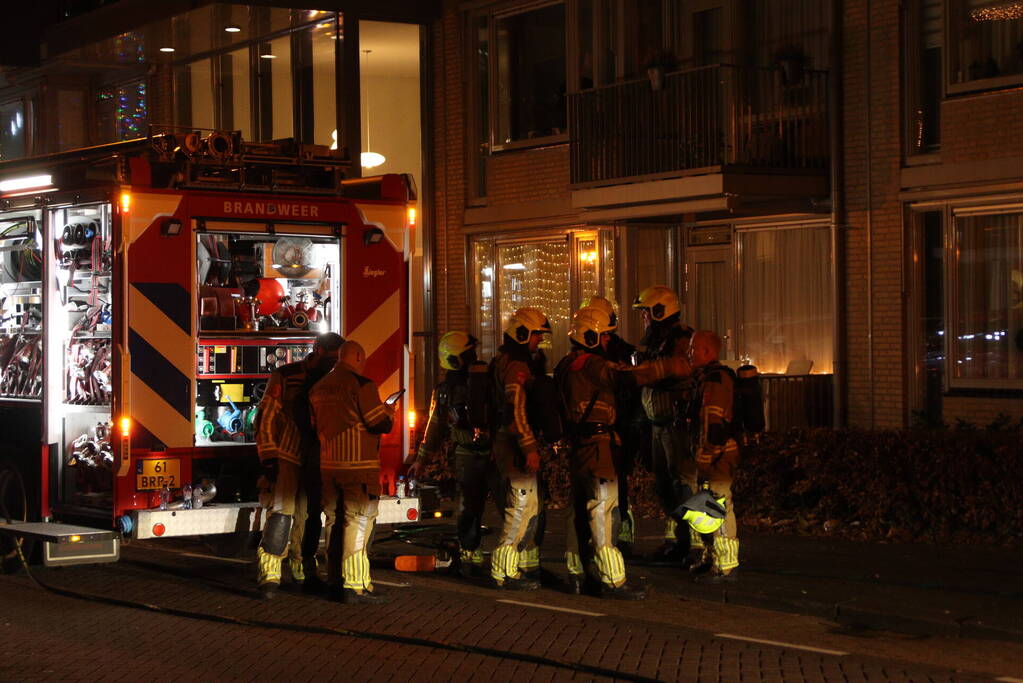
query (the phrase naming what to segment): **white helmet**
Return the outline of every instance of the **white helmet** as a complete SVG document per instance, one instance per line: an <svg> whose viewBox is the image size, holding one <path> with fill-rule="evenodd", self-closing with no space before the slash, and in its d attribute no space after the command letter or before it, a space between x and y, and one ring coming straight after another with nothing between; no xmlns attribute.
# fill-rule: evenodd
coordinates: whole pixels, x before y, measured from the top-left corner
<svg viewBox="0 0 1023 683"><path fill-rule="evenodd" d="M600 338L602 334L613 331L615 329L606 313L598 308L590 306L582 308L575 314L569 334L570 339L588 349L596 348L600 343Z"/></svg>
<svg viewBox="0 0 1023 683"><path fill-rule="evenodd" d="M515 311L504 330L504 334L519 344L527 344L532 333L537 332L547 335L553 331L547 318L539 309L531 307L524 307Z"/></svg>

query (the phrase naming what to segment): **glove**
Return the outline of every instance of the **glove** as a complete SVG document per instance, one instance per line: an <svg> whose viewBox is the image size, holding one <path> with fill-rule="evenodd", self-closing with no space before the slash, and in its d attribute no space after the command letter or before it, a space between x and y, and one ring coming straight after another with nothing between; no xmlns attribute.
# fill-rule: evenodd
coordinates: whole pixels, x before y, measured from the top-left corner
<svg viewBox="0 0 1023 683"><path fill-rule="evenodd" d="M276 482L279 471L279 463L277 458L267 458L261 462L263 476L271 483Z"/></svg>

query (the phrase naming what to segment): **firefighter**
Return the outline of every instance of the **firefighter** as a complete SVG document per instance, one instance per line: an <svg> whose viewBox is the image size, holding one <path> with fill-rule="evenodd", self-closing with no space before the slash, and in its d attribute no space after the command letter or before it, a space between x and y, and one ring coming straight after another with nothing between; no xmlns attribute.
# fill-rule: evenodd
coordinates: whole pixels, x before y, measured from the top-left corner
<svg viewBox="0 0 1023 683"><path fill-rule="evenodd" d="M644 598L644 592L627 585L623 555L615 545L618 522L618 485L613 452L617 448L616 421L616 390L650 384L671 377L684 377L690 373L685 359L675 356L656 360L633 367L611 362L605 356L613 326L607 313L595 308L584 308L576 313L570 333L572 350L558 365L555 376L563 398L571 447L569 460L572 483L572 504L569 508L566 557L573 592L580 592L585 588L587 568L593 564L599 577L599 593L602 597L633 600Z"/></svg>
<svg viewBox="0 0 1023 683"><path fill-rule="evenodd" d="M708 330L700 330L693 335L690 348L690 362L696 373L696 384L691 411L694 421L693 430L699 479L711 491L726 502L724 524L712 535L703 535L705 548L703 562L693 568L697 571L697 579L712 582L735 580L739 546L734 508L731 498L731 487L734 471L738 464L739 448L731 429L735 380L731 370L719 362L721 341L717 334Z"/></svg>
<svg viewBox="0 0 1023 683"><path fill-rule="evenodd" d="M641 399L645 414L651 425L651 463L658 497L666 517L664 540L650 558L655 561L690 561L690 546L700 546L699 536L679 527L671 513L694 493L697 481L696 464L690 449L685 422L685 413L691 391L691 380L667 380L642 388ZM692 329L681 322L679 301L674 292L665 286L656 285L644 289L633 303L633 308L640 310L646 330L637 355L642 361L674 357L687 358Z"/></svg>
<svg viewBox="0 0 1023 683"><path fill-rule="evenodd" d="M531 354L537 350L544 334L551 334L551 327L546 317L539 309L526 307L516 310L505 329L503 343L491 365L495 396L499 417L493 451L505 494L502 536L491 557L491 576L496 587L513 590L536 590L540 583L524 576L519 566L521 553L535 537L538 520L538 472L540 468L538 444L527 417L527 394L532 387L533 377L530 365Z"/></svg>
<svg viewBox="0 0 1023 683"><path fill-rule="evenodd" d="M261 498L269 514L258 551L258 584L264 597L271 598L280 584L282 559L287 555L293 580L313 590L317 582L315 557L319 536L319 506L314 507L316 543L303 550L303 537L306 530L310 498L319 499L319 492L310 487L317 485L318 477L310 477L310 466L318 466L319 446L309 415L308 397L311 387L331 370L337 359L338 350L344 340L338 334L326 333L316 337L312 351L304 360L283 365L272 373L257 411L258 419L256 435L257 450L264 472L260 482Z"/></svg>
<svg viewBox="0 0 1023 683"><path fill-rule="evenodd" d="M483 554L481 548L481 525L488 489L496 502L501 503L498 474L491 453L492 439L491 435L493 392L487 365L477 360L478 339L463 331L450 331L441 337L438 347L439 363L448 372L434 390L424 438L418 450L417 463L436 455L445 440L449 438L454 445L455 468L460 488L457 533L460 551L459 571L465 578L483 575Z"/></svg>
<svg viewBox="0 0 1023 683"><path fill-rule="evenodd" d="M625 557L630 556L635 539L635 519L629 504L629 480L634 470L638 453L645 445L648 451L650 435L642 409L639 390L635 387L619 386L615 394L616 414L615 430L621 444L615 451L615 466L618 484L618 500L620 527L616 544ZM594 296L583 302L582 308L591 307L604 312L610 320L611 329L607 346L604 355L610 362L625 365L631 365L636 348L617 334L617 315L611 302L604 297Z"/></svg>
<svg viewBox="0 0 1023 683"><path fill-rule="evenodd" d="M341 346L337 363L332 371L317 383L310 392L313 419L321 445L322 500L327 540L327 580L334 598L347 603L380 602L385 598L374 587L370 579L368 551L374 528L381 491L380 480L380 436L393 428L394 409L380 401L377 384L362 375L367 357L363 348L358 342L348 341Z"/></svg>

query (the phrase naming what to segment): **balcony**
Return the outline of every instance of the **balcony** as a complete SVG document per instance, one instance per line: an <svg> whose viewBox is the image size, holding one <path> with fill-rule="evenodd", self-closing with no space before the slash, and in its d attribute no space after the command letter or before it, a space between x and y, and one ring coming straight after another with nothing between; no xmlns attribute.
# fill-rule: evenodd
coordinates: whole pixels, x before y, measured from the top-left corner
<svg viewBox="0 0 1023 683"><path fill-rule="evenodd" d="M718 65L666 74L660 84L645 78L579 92L569 97L571 176L573 187L578 189L707 174L759 175L761 181L770 174L815 177L815 181L797 193L825 193L829 154L827 103L827 72L798 69L759 68ZM720 187L722 197L736 188Z"/></svg>

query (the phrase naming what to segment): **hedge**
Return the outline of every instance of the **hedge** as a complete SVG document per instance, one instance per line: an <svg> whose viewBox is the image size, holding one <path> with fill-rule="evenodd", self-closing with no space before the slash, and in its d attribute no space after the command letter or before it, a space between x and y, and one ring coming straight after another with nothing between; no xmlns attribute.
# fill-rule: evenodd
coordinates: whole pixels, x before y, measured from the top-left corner
<svg viewBox="0 0 1023 683"><path fill-rule="evenodd" d="M860 429L814 429L765 434L756 446L745 447L732 491L741 528L878 541L915 541L933 543L1023 545L1023 426L1003 419L982 430L960 424L958 429L875 431ZM544 472L550 493L548 506L559 509L567 503L569 480L565 459L548 450L543 453ZM633 512L645 518L661 516L654 492L652 475L639 464L630 483ZM439 482L448 493L454 492L453 469L440 459L422 464L423 479Z"/></svg>

